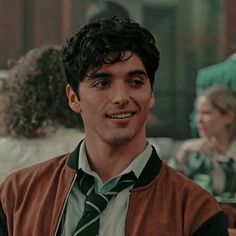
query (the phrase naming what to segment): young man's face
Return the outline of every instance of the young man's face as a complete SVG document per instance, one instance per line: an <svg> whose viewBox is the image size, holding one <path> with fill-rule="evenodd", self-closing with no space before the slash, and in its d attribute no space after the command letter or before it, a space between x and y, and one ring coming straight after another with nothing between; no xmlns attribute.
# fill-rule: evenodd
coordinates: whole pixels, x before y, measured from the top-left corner
<svg viewBox="0 0 236 236"><path fill-rule="evenodd" d="M80 83L79 90L79 96L80 100L78 100L70 86L67 87L67 94L71 108L76 112L80 112L84 123L85 135L88 138L94 141L98 139L110 144L115 145L122 144L133 139L144 140L146 135L145 128L145 123L150 109L154 103L154 99L149 79L147 73L141 60L135 53L127 60L111 64L104 64L95 74L93 78L87 77Z"/></svg>

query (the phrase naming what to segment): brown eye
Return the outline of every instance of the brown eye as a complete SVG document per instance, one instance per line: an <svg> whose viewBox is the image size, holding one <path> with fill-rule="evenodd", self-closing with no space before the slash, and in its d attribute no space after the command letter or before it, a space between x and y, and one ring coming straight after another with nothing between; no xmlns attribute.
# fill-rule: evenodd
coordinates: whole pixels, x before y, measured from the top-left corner
<svg viewBox="0 0 236 236"><path fill-rule="evenodd" d="M132 86L139 87L143 85L144 84L143 80L139 79L134 79L130 81L130 83Z"/></svg>
<svg viewBox="0 0 236 236"><path fill-rule="evenodd" d="M99 80L101 81L97 81L94 85L94 87L99 88L105 88L109 86L110 85L109 81L105 80Z"/></svg>

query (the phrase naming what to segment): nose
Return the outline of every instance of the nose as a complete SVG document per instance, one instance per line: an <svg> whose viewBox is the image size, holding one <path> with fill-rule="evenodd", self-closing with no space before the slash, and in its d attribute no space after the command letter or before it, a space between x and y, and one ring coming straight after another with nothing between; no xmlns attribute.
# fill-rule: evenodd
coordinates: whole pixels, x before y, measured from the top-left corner
<svg viewBox="0 0 236 236"><path fill-rule="evenodd" d="M128 103L129 103L129 93L126 87L124 86L126 85L119 85L117 86L116 86L112 92L112 103L115 104L120 105L124 105Z"/></svg>
<svg viewBox="0 0 236 236"><path fill-rule="evenodd" d="M202 116L203 118L202 114L198 113L196 115L196 121L197 123L201 123L202 121Z"/></svg>

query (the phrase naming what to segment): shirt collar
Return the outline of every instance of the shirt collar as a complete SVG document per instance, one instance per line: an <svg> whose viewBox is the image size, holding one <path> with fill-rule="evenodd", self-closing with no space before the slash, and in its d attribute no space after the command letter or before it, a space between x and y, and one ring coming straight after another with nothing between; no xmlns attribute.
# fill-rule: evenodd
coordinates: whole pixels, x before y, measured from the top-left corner
<svg viewBox="0 0 236 236"><path fill-rule="evenodd" d="M150 144L148 142L147 145L145 149L131 162L127 168L123 170L120 174L121 175L131 172L133 172L138 179L140 175L145 166L148 161L150 157L152 152L152 148ZM78 169L80 169L87 173L88 174L98 177L98 175L93 171L92 171L88 162L88 160L85 147L85 140L82 141L79 152L78 165Z"/></svg>

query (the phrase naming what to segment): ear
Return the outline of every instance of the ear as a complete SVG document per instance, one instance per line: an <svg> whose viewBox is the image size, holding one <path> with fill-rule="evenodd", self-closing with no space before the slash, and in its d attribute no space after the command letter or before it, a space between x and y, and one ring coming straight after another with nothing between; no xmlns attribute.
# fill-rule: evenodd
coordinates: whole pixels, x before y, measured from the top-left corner
<svg viewBox="0 0 236 236"><path fill-rule="evenodd" d="M77 96L74 91L69 84L67 84L66 89L67 98L68 98L69 105L74 112L79 113L81 112L80 102Z"/></svg>
<svg viewBox="0 0 236 236"><path fill-rule="evenodd" d="M149 108L152 108L154 106L155 102L154 94L152 91L151 97L149 103Z"/></svg>

